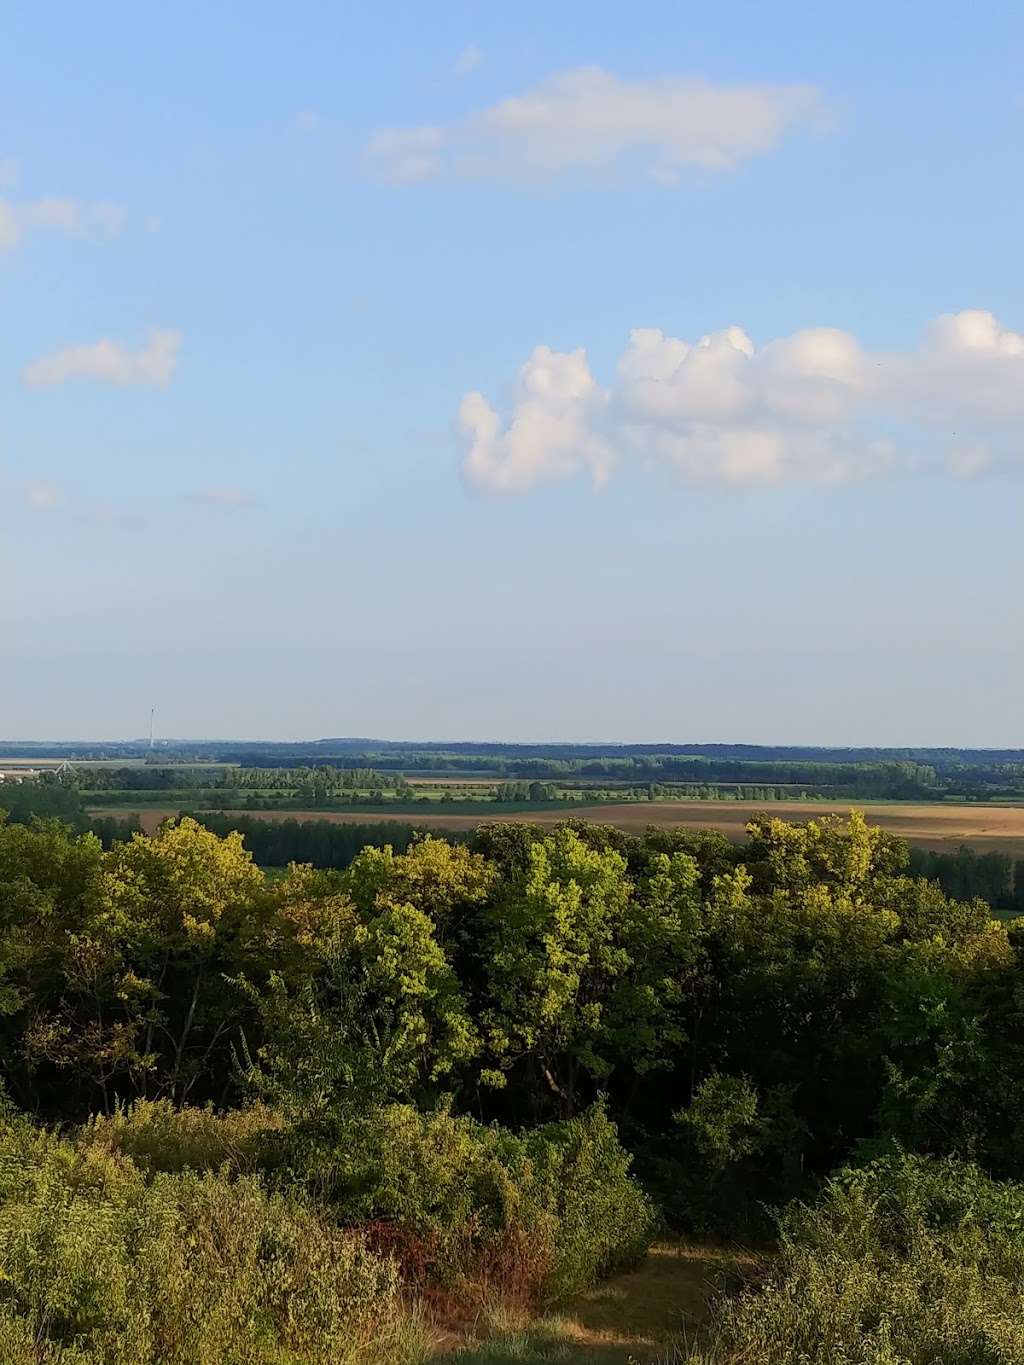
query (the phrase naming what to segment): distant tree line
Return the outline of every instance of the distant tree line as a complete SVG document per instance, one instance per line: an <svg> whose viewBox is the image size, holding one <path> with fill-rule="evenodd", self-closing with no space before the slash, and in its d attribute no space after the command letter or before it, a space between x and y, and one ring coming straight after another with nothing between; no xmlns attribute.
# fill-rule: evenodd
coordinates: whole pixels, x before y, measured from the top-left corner
<svg viewBox="0 0 1024 1365"><path fill-rule="evenodd" d="M724 759L662 753L564 757L467 754L397 750L344 755L345 770L370 769L382 777L386 772L485 775L521 780L553 780L570 781L607 779L625 783L655 780L706 783L718 782L803 786L850 795L877 795L900 799L934 796L941 786L935 768L907 761L856 763ZM277 768L277 759L268 755L258 767ZM272 785L268 780L251 779L254 785ZM325 759L318 771L333 765ZM291 766L282 766L281 771L293 773Z"/></svg>
<svg viewBox="0 0 1024 1365"><path fill-rule="evenodd" d="M933 768L941 776L971 772L997 778L1013 768L1024 769L1024 749L965 749L950 747L882 747L792 746L713 743L594 744L522 744L491 742L412 742L359 738L331 738L300 743L199 741L186 743L161 741L154 750L144 740L99 744L5 741L3 747L5 755L35 762L66 759L87 762L107 762L121 758L158 766L174 763L229 763L244 766L372 766L375 757L384 766L432 766L438 768L451 758L493 765L496 759L594 760L639 757L675 757L758 762L841 765L906 763Z"/></svg>
<svg viewBox="0 0 1024 1365"><path fill-rule="evenodd" d="M998 852L980 853L966 846L950 852L937 852L910 847L908 869L912 875L925 877L938 883L946 895L958 900L982 899L996 909L1024 914L1024 859L1016 859Z"/></svg>
<svg viewBox="0 0 1024 1365"><path fill-rule="evenodd" d="M77 767L66 773L43 773L40 779L44 784L61 786L93 792L210 789L293 791L330 793L358 789L404 790L408 785L402 775L364 767L344 769L329 765L288 768L256 768L162 767L146 765L120 768L109 766L99 768Z"/></svg>
<svg viewBox="0 0 1024 1365"><path fill-rule="evenodd" d="M208 830L222 838L238 830L255 861L263 867L285 867L292 863L311 864L314 868L345 870L363 847L389 845L397 852L405 852L416 839L424 836L424 828L391 821L352 823L324 820L267 820L257 817L204 812L196 816ZM443 837L456 843L467 837L448 831Z"/></svg>
<svg viewBox="0 0 1024 1365"><path fill-rule="evenodd" d="M529 745L457 742L435 744L353 739L329 739L303 744L227 744L214 741L186 745L164 744L153 750L143 743L114 745L5 744L11 755L38 761L66 758L82 761L134 758L135 770L89 768L85 780L94 789L165 790L236 784L244 788L273 786L269 773L280 770L282 786L338 782L323 775L328 771L356 774L340 780L342 786L372 782L381 790L409 775L464 774L508 781L612 781L624 784L656 782L725 783L806 788L822 796L903 799L1001 799L1024 795L1024 750L964 750L949 748L847 748L695 744L615 745ZM188 766L214 763L236 765L233 778L226 772L212 779L208 770Z"/></svg>
<svg viewBox="0 0 1024 1365"><path fill-rule="evenodd" d="M430 772L480 777L485 774L510 783L558 782L563 784L609 782L625 786L655 783L710 787L725 784L765 789L783 787L827 796L902 799L935 799L946 791L934 768L909 763L853 764L754 762L659 755L588 759L489 759L436 754L428 756ZM412 793L406 774L425 776L427 765L415 754L348 756L348 765L226 767L222 769L183 766L79 767L59 777L62 784L97 792L220 789L300 792L315 803L339 793L364 790L396 791L406 800ZM972 793L978 794L983 783L973 779ZM1003 776L1004 786L1024 777ZM50 773L43 780L57 780Z"/></svg>

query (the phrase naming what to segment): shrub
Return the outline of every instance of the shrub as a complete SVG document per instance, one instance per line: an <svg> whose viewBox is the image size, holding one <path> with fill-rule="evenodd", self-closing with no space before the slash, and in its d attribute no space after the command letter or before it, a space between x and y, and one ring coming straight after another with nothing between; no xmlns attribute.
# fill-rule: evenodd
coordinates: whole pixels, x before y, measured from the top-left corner
<svg viewBox="0 0 1024 1365"><path fill-rule="evenodd" d="M300 1190L307 1199L329 1206L340 1221L365 1226L372 1245L397 1257L406 1276L422 1292L437 1300L439 1291L462 1302L486 1300L496 1287L504 1297L535 1298L548 1273L553 1253L555 1220L530 1201L530 1167L521 1140L501 1129L442 1111L423 1113L410 1106L392 1105L339 1121L335 1131L282 1133L279 1143L278 1176L287 1188Z"/></svg>
<svg viewBox="0 0 1024 1365"><path fill-rule="evenodd" d="M554 1259L545 1287L546 1298L557 1300L584 1289L605 1275L639 1262L649 1246L656 1224L655 1207L630 1174L631 1158L621 1146L616 1128L599 1105L581 1117L545 1127L527 1136L524 1142L534 1167L534 1200L556 1221Z"/></svg>
<svg viewBox="0 0 1024 1365"><path fill-rule="evenodd" d="M268 1136L283 1127L283 1119L262 1104L219 1114L210 1107L176 1109L168 1100L142 1101L117 1109L111 1116L95 1116L78 1131L76 1143L79 1147L126 1155L144 1172L216 1171L226 1167L231 1173L253 1172L258 1168Z"/></svg>
<svg viewBox="0 0 1024 1365"><path fill-rule="evenodd" d="M282 1134L280 1148L281 1177L332 1206L344 1223L371 1224L375 1242L394 1250L421 1288L435 1280L464 1292L470 1284L493 1284L508 1295L551 1300L577 1291L607 1273L642 1256L656 1223L653 1206L629 1174L630 1160L605 1112L598 1107L577 1119L540 1128L522 1136L443 1111L427 1113L395 1104L346 1122L335 1134Z"/></svg>
<svg viewBox="0 0 1024 1365"><path fill-rule="evenodd" d="M157 1174L150 1182L130 1161L95 1147L82 1151L47 1134L35 1136L20 1129L7 1132L0 1146L0 1359L13 1365L53 1361L63 1365L266 1365L402 1360L397 1274L393 1263L371 1254L362 1240L267 1192L252 1176L231 1181L214 1173Z"/></svg>
<svg viewBox="0 0 1024 1365"><path fill-rule="evenodd" d="M815 1206L793 1205L780 1216L780 1254L766 1265L762 1285L720 1305L710 1352L689 1357L692 1362L756 1361L765 1365L930 1365L1018 1365L1024 1357L1024 1186L996 1183L970 1164L897 1156L832 1179Z"/></svg>
<svg viewBox="0 0 1024 1365"><path fill-rule="evenodd" d="M794 1112L791 1089L783 1086L757 1090L748 1078L713 1072L698 1085L688 1107L674 1114L675 1131L671 1135L642 1141L636 1164L647 1189L655 1196L669 1225L710 1237L737 1237L746 1241L762 1242L774 1232L768 1203L781 1203L805 1191L810 1183L803 1169L802 1157L808 1129Z"/></svg>
<svg viewBox="0 0 1024 1365"><path fill-rule="evenodd" d="M764 1144L757 1092L747 1078L712 1073L697 1089L689 1107L676 1115L676 1121L689 1137L700 1159L711 1174L718 1174L734 1163L755 1152Z"/></svg>

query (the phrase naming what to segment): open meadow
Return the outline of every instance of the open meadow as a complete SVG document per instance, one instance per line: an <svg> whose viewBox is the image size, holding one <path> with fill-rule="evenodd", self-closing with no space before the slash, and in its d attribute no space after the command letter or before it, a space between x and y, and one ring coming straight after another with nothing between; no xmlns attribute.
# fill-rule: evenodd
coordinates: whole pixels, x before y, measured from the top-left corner
<svg viewBox="0 0 1024 1365"><path fill-rule="evenodd" d="M577 806L566 809L543 809L525 816L521 811L504 814L497 806L494 813L447 813L438 809L393 812L269 811L228 811L248 818L314 820L348 824L365 824L367 820L419 825L438 830L467 830L491 821L524 821L548 827L570 818L611 825L636 833L651 825L664 828L713 829L738 842L745 837L745 825L754 813L765 810L774 817L797 823L829 813L847 814L857 803L793 801L772 803L709 801L667 801ZM1024 857L1024 807L909 803L871 804L868 809L871 822L923 849L948 852L964 844L978 852L1000 852L1012 857ZM168 806L139 811L143 830L153 832L165 818L179 814L179 807ZM124 807L105 807L89 814L126 815L137 809L126 803Z"/></svg>

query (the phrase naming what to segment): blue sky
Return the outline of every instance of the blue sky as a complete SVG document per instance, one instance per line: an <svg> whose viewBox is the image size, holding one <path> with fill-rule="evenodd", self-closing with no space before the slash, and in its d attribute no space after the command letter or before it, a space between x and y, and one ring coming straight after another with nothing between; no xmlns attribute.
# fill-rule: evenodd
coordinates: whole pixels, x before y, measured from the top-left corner
<svg viewBox="0 0 1024 1365"><path fill-rule="evenodd" d="M8 5L0 77L0 735L120 737L144 732L153 705L163 734L283 738L352 734L421 738L1018 744L1024 731L1021 513L1024 488L1024 187L1024 14L1017 5L606 4L318 4Z"/></svg>

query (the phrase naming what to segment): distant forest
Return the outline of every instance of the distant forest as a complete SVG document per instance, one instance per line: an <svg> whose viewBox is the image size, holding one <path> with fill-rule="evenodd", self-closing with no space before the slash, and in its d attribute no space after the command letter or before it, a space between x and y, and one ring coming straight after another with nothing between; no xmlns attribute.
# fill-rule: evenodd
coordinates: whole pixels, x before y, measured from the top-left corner
<svg viewBox="0 0 1024 1365"><path fill-rule="evenodd" d="M301 742L160 740L152 751L147 740L116 742L69 741L65 742L0 740L0 751L4 756L31 759L109 760L153 756L161 761L227 762L253 766L303 766L338 760L345 766L364 766L372 758L382 766L402 766L410 756L432 756L439 761L485 757L510 760L547 759L560 761L654 757L683 757L758 762L850 764L869 763L912 763L935 767L939 773L977 767L1024 766L1024 748L970 749L951 747L861 747L761 745L712 743L594 744L452 741L420 742L357 738L335 738ZM386 755L394 760L388 765L383 762Z"/></svg>
<svg viewBox="0 0 1024 1365"><path fill-rule="evenodd" d="M240 770L372 770L374 784L382 789L401 787L405 776L462 775L508 781L636 784L683 783L695 788L726 784L793 789L793 794L899 800L1024 800L1024 749L886 748L848 748L706 744L569 745L472 742L417 743L339 738L298 744L224 741L162 742L152 750L142 741L121 744L0 742L0 754L25 760L90 762L145 761L149 768L168 769L169 765L236 764ZM173 779L137 775L117 782L120 787L209 786L211 776L200 768L192 778L179 768ZM272 786L269 780L239 782L237 773L220 785Z"/></svg>

